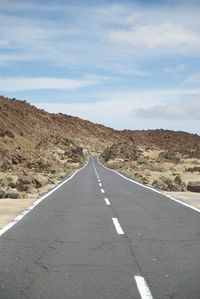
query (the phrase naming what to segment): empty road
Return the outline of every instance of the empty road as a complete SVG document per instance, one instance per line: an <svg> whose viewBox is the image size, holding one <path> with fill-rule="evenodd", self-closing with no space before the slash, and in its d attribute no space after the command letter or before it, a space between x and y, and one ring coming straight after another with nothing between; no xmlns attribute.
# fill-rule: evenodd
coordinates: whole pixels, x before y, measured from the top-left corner
<svg viewBox="0 0 200 299"><path fill-rule="evenodd" d="M200 299L200 213L171 200L160 194L127 180L116 173L101 166L96 157L90 157L87 165L45 198L24 217L19 216L15 224L10 229L0 232L0 298L7 299L65 299L130 299L136 298L148 299L152 298L157 299L173 298L178 299Z"/></svg>

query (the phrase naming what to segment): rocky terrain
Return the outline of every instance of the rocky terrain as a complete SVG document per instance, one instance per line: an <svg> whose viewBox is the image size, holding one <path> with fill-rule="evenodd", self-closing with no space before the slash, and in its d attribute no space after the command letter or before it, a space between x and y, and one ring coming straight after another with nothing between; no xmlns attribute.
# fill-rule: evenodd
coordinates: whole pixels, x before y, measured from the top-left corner
<svg viewBox="0 0 200 299"><path fill-rule="evenodd" d="M67 175L84 164L86 157L90 154L95 153L99 153L104 150L106 146L111 145L113 141L119 138L116 132L112 129L74 117L62 114L50 114L31 105L25 101L21 101L14 99L10 99L0 96L0 198L22 198L26 197L37 196L51 188Z"/></svg>
<svg viewBox="0 0 200 299"><path fill-rule="evenodd" d="M103 151L101 155L102 160L106 166L116 169L122 173L140 182L164 191L185 191L200 192L200 136L182 132L177 132L161 130L156 130L154 131L140 131L142 132L133 131L130 136L133 137L131 142L125 142L115 143Z"/></svg>
<svg viewBox="0 0 200 299"><path fill-rule="evenodd" d="M200 180L200 136L183 132L177 132L162 130L132 131L128 130L119 131L78 118L62 114L51 114L37 108L24 101L6 98L1 95L0 100L0 198L27 198L36 197L54 186L67 175L84 164L86 157L90 154L99 154L103 163L120 171L137 180L163 190L170 191L183 191L187 190L198 192L200 187L195 182Z"/></svg>

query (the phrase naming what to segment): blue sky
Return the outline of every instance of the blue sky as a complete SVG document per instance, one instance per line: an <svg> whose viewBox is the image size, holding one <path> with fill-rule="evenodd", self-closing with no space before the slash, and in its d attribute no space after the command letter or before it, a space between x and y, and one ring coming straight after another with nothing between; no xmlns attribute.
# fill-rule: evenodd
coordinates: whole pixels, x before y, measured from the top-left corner
<svg viewBox="0 0 200 299"><path fill-rule="evenodd" d="M155 1L99 1L95 0L63 1L0 0L0 94L28 101L38 107L51 112L60 112L77 116L118 129L153 129L160 128L186 131L200 134L200 1L169 0Z"/></svg>

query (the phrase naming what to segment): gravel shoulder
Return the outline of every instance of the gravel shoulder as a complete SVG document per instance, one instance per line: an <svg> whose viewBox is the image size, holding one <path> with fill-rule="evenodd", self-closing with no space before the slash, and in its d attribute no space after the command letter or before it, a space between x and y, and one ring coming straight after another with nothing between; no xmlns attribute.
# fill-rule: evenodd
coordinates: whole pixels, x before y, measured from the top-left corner
<svg viewBox="0 0 200 299"><path fill-rule="evenodd" d="M164 192L164 193L184 202L197 208L200 208L200 193L186 192Z"/></svg>
<svg viewBox="0 0 200 299"><path fill-rule="evenodd" d="M0 199L0 229L4 227L5 225L14 220L17 215L18 215L30 206L37 199Z"/></svg>
<svg viewBox="0 0 200 299"><path fill-rule="evenodd" d="M60 179L59 181L55 181L55 183L52 189L52 185L47 185L41 188L40 191L40 195L34 193L27 197L22 199L23 198L14 199L8 198L4 198L0 199L0 229L1 229L6 225L12 221L20 214L29 207L37 200L47 192L54 188L62 182Z"/></svg>

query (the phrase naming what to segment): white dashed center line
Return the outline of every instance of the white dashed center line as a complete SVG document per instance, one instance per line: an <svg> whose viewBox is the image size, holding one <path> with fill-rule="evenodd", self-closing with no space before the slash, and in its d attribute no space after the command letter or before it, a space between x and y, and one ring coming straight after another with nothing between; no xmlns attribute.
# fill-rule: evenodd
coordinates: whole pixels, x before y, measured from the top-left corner
<svg viewBox="0 0 200 299"><path fill-rule="evenodd" d="M106 205L110 205L110 200L109 202L108 198L104 198L104 199L106 203Z"/></svg>
<svg viewBox="0 0 200 299"><path fill-rule="evenodd" d="M153 297L148 286L148 285L143 277L139 275L135 276L134 276L139 293L140 293L141 299L153 299ZM121 226L117 218L112 218L113 223L117 232L117 234L122 235L124 235L124 231L123 231ZM93 161L93 165L94 169L99 185L99 187L102 187L102 184ZM109 206L111 205L109 200L108 198L104 198L105 203ZM101 193L105 193L104 189L100 189L101 191ZM20 219L20 216L19 217Z"/></svg>
<svg viewBox="0 0 200 299"><path fill-rule="evenodd" d="M142 299L153 299L153 297L145 280L142 276L134 276L139 292Z"/></svg>
<svg viewBox="0 0 200 299"><path fill-rule="evenodd" d="M112 218L114 225L118 234L123 235L124 233L122 229L120 224L119 223L118 219L116 218Z"/></svg>

